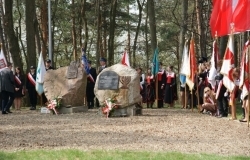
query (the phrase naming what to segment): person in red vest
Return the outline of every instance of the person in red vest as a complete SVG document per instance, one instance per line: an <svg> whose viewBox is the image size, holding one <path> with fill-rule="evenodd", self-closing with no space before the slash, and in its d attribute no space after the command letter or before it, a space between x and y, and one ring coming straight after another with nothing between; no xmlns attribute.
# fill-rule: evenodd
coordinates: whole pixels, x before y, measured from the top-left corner
<svg viewBox="0 0 250 160"><path fill-rule="evenodd" d="M27 91L28 91L30 103L31 105L30 110L36 110L37 100L37 93L35 88L36 84L36 74L35 67L33 66L30 67L30 71L27 75L26 86Z"/></svg>
<svg viewBox="0 0 250 160"><path fill-rule="evenodd" d="M157 74L158 88L158 97L156 97L158 102L157 105L158 105L157 108L163 108L164 106L163 100L164 98L165 80L166 82L166 73L164 69L163 70L163 66L162 62L159 62L159 70Z"/></svg>
<svg viewBox="0 0 250 160"><path fill-rule="evenodd" d="M170 107L174 107L174 101L178 100L177 92L176 75L173 71L173 66L169 66L171 67L168 67L168 72L166 74L165 89L164 102L168 104L169 104Z"/></svg>

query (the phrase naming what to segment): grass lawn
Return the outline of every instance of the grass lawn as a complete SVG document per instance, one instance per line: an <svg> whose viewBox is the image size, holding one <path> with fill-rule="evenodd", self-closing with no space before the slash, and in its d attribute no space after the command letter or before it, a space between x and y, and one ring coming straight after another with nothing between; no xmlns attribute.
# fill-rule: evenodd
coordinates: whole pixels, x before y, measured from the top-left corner
<svg viewBox="0 0 250 160"><path fill-rule="evenodd" d="M148 152L120 151L82 151L73 149L70 149L66 150L43 150L25 151L9 152L5 152L1 151L0 154L0 159L3 160L148 160L146 159L153 160L207 160L249 160L250 158L250 157L238 156L227 156L229 157L207 154L186 154L174 152Z"/></svg>

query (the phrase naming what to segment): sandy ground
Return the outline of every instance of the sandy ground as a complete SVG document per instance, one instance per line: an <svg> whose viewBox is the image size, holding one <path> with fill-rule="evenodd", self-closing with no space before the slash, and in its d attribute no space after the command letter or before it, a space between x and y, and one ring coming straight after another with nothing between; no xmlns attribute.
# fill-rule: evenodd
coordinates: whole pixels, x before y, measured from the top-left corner
<svg viewBox="0 0 250 160"><path fill-rule="evenodd" d="M245 123L241 123L237 121L231 121L226 118L217 118L183 109L144 109L142 116L112 118L107 119L99 114L97 108L84 113L66 114L62 115L42 114L38 111L30 111L26 110L18 111L13 111L14 113L6 115L0 115L0 146L1 150L12 151L18 150L43 149L48 149L75 148L85 150L118 150L161 151L176 151L186 153L211 153L223 155L246 155L250 156L250 130Z"/></svg>

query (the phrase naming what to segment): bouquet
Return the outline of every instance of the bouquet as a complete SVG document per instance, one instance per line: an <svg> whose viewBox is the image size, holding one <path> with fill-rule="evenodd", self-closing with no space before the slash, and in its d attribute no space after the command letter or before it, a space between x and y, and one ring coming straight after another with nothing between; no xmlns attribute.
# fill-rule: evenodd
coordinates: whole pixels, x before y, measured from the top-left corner
<svg viewBox="0 0 250 160"><path fill-rule="evenodd" d="M110 113L114 108L118 108L118 106L116 96L111 97L113 98L107 98L104 103L104 107L103 105L102 110L103 114L105 114L108 119Z"/></svg>
<svg viewBox="0 0 250 160"><path fill-rule="evenodd" d="M58 109L61 105L61 103L62 97L56 97L58 98L54 98L53 100L48 100L48 102L46 104L48 109L52 110L56 115L58 113L56 109L57 107Z"/></svg>

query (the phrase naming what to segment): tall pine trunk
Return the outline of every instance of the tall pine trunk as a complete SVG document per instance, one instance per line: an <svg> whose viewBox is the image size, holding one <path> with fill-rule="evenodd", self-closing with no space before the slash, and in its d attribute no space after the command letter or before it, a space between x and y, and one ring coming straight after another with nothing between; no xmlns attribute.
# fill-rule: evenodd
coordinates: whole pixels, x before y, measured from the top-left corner
<svg viewBox="0 0 250 160"><path fill-rule="evenodd" d="M153 54L157 46L156 28L155 12L154 1L155 0L148 0L148 6L149 22L150 27L151 43L151 50Z"/></svg>

